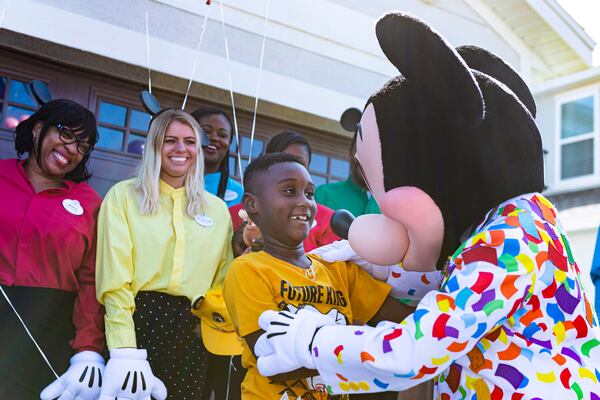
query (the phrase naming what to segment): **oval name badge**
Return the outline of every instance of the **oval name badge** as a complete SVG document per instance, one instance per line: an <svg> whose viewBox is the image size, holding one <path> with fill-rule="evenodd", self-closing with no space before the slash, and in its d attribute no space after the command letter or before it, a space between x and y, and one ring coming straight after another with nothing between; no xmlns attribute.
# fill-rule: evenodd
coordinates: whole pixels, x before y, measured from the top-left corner
<svg viewBox="0 0 600 400"><path fill-rule="evenodd" d="M209 227L213 225L213 220L209 217L204 214L199 214L194 217L194 218L196 222L200 225L204 227Z"/></svg>
<svg viewBox="0 0 600 400"><path fill-rule="evenodd" d="M227 189L225 192L224 196L224 200L228 202L228 201L232 201L238 198L239 194L234 191Z"/></svg>
<svg viewBox="0 0 600 400"><path fill-rule="evenodd" d="M78 200L68 199L64 199L62 202L63 207L70 213L78 216L83 215L84 210L83 209L83 208Z"/></svg>

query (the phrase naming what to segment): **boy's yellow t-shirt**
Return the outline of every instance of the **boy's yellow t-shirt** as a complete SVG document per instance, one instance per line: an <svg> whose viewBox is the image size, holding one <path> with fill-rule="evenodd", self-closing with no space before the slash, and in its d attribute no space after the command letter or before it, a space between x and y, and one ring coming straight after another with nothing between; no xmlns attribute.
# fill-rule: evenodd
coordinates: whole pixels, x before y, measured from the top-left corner
<svg viewBox="0 0 600 400"><path fill-rule="evenodd" d="M383 282L376 280L352 262L326 262L317 256L309 254L315 275L313 280L307 271L261 251L244 255L234 260L228 270L224 285L224 295L226 304L239 336L243 337L259 330L258 319L261 313L267 310L295 309L299 307L310 307L330 316L340 324L367 323L376 313L390 292L390 286ZM299 395L303 400L326 399L328 394L308 389L306 379L282 382L274 382L260 374L256 367L256 358L244 339L243 344L242 364L248 370L242 385L242 399L247 400L261 399L278 400L287 393L289 399L296 399Z"/></svg>

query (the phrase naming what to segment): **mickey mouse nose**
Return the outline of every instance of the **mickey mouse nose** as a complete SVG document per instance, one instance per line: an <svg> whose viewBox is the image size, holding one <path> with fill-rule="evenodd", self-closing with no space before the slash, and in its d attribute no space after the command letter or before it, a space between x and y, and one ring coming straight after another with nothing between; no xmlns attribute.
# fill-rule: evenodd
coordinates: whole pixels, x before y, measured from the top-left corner
<svg viewBox="0 0 600 400"><path fill-rule="evenodd" d="M333 214L331 218L330 225L333 232L338 236L343 239L347 239L349 230L351 225L355 218L353 214L347 210L343 209L340 209Z"/></svg>

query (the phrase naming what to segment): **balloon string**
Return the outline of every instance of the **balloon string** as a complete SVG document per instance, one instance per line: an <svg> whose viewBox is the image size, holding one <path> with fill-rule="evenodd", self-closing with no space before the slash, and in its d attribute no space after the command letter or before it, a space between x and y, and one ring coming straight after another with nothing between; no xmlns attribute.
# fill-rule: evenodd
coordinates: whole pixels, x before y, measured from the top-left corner
<svg viewBox="0 0 600 400"><path fill-rule="evenodd" d="M228 371L227 385L226 394L225 400L229 400L229 392L230 388L231 372L233 364L233 361L234 355L230 356Z"/></svg>
<svg viewBox="0 0 600 400"><path fill-rule="evenodd" d="M200 36L196 48L196 52L194 60L190 77L187 88L181 108L184 109L186 104L191 87L195 73L199 56L200 50L201 45L207 24L207 23L211 8L209 7L205 15L201 30Z"/></svg>
<svg viewBox="0 0 600 400"><path fill-rule="evenodd" d="M28 335L33 342L37 349L48 366L56 378L56 379L60 379L58 375L50 363L48 359L29 330L25 323L7 295L4 290L0 284L0 291L19 320Z"/></svg>
<svg viewBox="0 0 600 400"><path fill-rule="evenodd" d="M2 12L0 15L0 30L2 29L4 20L8 7L9 4L9 0L5 0L3 6Z"/></svg>
<svg viewBox="0 0 600 400"><path fill-rule="evenodd" d="M145 20L146 52L147 58L148 80L148 92L152 93L151 70L150 55L150 46L149 23L148 4L148 0L145 0Z"/></svg>
<svg viewBox="0 0 600 400"><path fill-rule="evenodd" d="M220 3L220 11L222 28L224 37L226 58L227 63L228 77L229 90L231 101L235 135L236 140L237 144L237 159L238 169L240 173L240 177L244 176L242 173L241 154L241 144L239 138L239 133L237 121L236 111L233 91L231 71L231 64L229 52L228 42L225 25L225 21L223 8L223 4L222 0L218 3Z"/></svg>
<svg viewBox="0 0 600 400"><path fill-rule="evenodd" d="M270 4L270 0L267 0L267 4L265 14L263 35L261 51L259 64L259 68L257 80L255 101L254 108L253 117L250 140L250 150L248 158L248 162L250 162L252 158L252 154L256 123L258 103L259 99L260 87L260 80L262 73L263 67L264 55L268 24L269 18Z"/></svg>

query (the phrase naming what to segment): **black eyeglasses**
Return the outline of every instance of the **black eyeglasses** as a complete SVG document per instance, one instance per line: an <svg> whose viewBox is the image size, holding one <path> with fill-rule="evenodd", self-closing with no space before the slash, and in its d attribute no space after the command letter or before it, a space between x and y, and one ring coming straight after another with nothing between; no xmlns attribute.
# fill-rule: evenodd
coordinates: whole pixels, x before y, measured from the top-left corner
<svg viewBox="0 0 600 400"><path fill-rule="evenodd" d="M58 123L54 126L59 130L59 138L64 144L68 144L77 143L77 150L80 154L84 156L90 153L94 148L94 146L91 146L87 140L88 139L79 139L77 134L67 127L60 123Z"/></svg>

